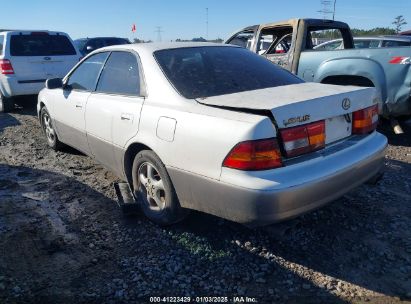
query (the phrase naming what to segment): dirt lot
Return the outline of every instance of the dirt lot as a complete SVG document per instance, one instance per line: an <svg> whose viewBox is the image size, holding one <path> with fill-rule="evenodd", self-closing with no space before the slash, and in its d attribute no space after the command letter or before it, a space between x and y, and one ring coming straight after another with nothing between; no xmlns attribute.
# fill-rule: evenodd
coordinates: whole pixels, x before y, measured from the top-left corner
<svg viewBox="0 0 411 304"><path fill-rule="evenodd" d="M236 296L255 297L259 303L328 303L363 302L388 303L411 299L411 130L404 136L395 136L385 129L390 142L386 158L386 174L378 186L364 185L324 208L283 224L253 230L202 213L194 213L183 223L167 228L160 228L152 224L140 214L125 216L117 206L113 185L117 178L89 158L71 149L56 153L48 149L36 118L34 106L25 109L0 116L0 303L28 302L47 303L62 303L81 302L94 303L149 302L149 296L226 296L230 302Z"/></svg>

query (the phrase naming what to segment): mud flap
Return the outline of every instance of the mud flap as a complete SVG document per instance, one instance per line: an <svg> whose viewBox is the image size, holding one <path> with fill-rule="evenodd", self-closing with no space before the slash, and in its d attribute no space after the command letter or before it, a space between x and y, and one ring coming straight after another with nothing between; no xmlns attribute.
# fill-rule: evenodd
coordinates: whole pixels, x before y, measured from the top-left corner
<svg viewBox="0 0 411 304"><path fill-rule="evenodd" d="M135 200L128 183L122 182L118 183L114 183L114 186L116 194L118 198L118 204L119 206L125 214L136 213L139 209L139 205L137 201Z"/></svg>

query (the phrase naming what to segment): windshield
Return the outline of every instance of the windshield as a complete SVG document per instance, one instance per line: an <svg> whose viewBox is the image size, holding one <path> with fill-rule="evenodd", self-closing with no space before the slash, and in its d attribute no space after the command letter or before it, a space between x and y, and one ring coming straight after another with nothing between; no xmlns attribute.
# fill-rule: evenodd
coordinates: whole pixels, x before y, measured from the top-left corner
<svg viewBox="0 0 411 304"><path fill-rule="evenodd" d="M180 94L189 99L215 96L280 86L299 83L304 81L289 72L279 67L262 57L255 54L244 48L232 47L202 47L182 48L161 50L154 52L154 56L168 79Z"/></svg>

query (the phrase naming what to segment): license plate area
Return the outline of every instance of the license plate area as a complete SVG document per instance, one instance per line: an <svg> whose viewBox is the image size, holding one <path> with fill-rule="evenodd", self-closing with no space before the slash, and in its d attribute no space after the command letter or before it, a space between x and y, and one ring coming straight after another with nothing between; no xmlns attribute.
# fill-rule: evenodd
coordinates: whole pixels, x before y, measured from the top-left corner
<svg viewBox="0 0 411 304"><path fill-rule="evenodd" d="M337 116L331 118L325 119L325 127L326 133L325 144L333 143L334 142L347 137L352 134L352 113L343 115Z"/></svg>

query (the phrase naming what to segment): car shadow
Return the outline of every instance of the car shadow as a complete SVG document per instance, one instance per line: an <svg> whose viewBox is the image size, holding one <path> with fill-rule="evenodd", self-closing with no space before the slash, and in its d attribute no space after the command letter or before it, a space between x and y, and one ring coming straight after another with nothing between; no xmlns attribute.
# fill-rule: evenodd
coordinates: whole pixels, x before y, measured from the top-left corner
<svg viewBox="0 0 411 304"><path fill-rule="evenodd" d="M0 271L4 288L0 295L0 302L5 301L54 303L58 302L67 303L81 302L94 303L109 302L110 298L119 303L131 302L117 297L115 282L122 282L119 288L129 295L130 299L149 302L149 296L161 295L222 296L255 296L259 303L273 303L281 290L277 290L276 285L282 278L282 274L300 279L290 271L274 265L268 265L272 281L263 282L264 276L252 277L247 273L260 265L262 258L231 243L232 232L242 238L255 237L261 233L207 215L195 214L184 223L168 228L162 228L153 224L140 214L125 217L116 205L116 201L72 177L49 171L20 166L0 165L0 256ZM339 303L344 302L326 291L322 298L302 299L306 303L334 302ZM312 286L312 291L323 292L319 287ZM266 292L271 285L272 295ZM241 279L247 277L248 282Z"/></svg>
<svg viewBox="0 0 411 304"><path fill-rule="evenodd" d="M10 115L6 113L0 113L0 131L1 131L6 128L9 127L20 125L20 123L17 119Z"/></svg>
<svg viewBox="0 0 411 304"><path fill-rule="evenodd" d="M243 261L237 261L241 266L227 262L232 267L245 267L248 263L258 265L268 264L270 271L265 273L263 277L267 287L279 291L289 299L298 302L305 302L314 297L322 301L331 303L349 301L379 300L388 297L409 298L410 281L407 277L411 270L411 258L409 253L411 234L408 228L410 220L410 208L407 202L411 202L409 179L404 179L411 171L411 164L387 159L385 178L377 185L363 185L323 208L286 222L256 229L248 229L244 226L205 215L197 212L187 220L170 229L177 235L191 235L193 242L207 244L216 251L233 252L244 251ZM270 296L265 288L260 294L260 299L269 302ZM343 290L358 290L364 297L350 298L350 291ZM334 295L335 290L347 297L342 299ZM256 290L261 290L261 285L254 284ZM365 296L367 290L373 292L372 295Z"/></svg>
<svg viewBox="0 0 411 304"><path fill-rule="evenodd" d="M19 166L0 165L0 273L6 277L5 291L0 295L0 299L15 299L15 281L23 291L17 299L22 300L38 299L44 302L80 302L97 303L115 295L117 281L132 299L148 300L150 296L170 296L171 290L180 295L203 296L240 296L255 297L259 303L340 303L369 300L369 297L343 298L335 294L340 288L343 292L348 285L357 290L367 289L384 296L404 297L402 286L407 275L400 271L410 263L402 243L408 234L409 208L404 202L408 194L404 176L411 171L411 165L387 159L386 177L376 186L362 186L323 208L282 224L253 229L208 215L196 212L180 223L163 229L151 223L140 213L125 217L119 210L114 199L97 190L99 185L91 187L75 178L58 173ZM89 292L97 287L99 292Z"/></svg>

